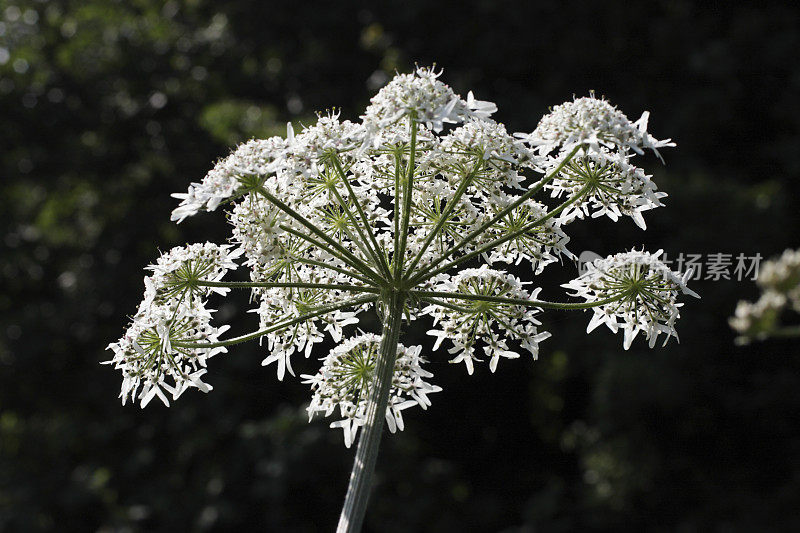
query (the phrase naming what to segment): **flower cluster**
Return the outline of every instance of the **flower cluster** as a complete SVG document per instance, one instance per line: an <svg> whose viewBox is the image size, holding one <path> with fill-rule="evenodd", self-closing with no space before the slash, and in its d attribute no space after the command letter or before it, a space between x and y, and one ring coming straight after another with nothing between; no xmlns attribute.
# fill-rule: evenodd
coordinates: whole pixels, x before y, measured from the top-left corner
<svg viewBox="0 0 800 533"><path fill-rule="evenodd" d="M186 193L175 193L171 195L181 200L180 206L173 211L171 220L179 222L203 209L213 211L222 203L241 191L254 191L260 185L259 177L268 174L279 162L277 158L285 148L287 142L278 136L263 140L252 140L239 146L233 154L219 161L200 183L192 183Z"/></svg>
<svg viewBox="0 0 800 533"><path fill-rule="evenodd" d="M557 169L556 176L546 186L553 198L580 196L584 201L569 204L560 215L559 221L565 224L577 218L606 216L615 221L622 216L629 216L642 230L647 228L641 212L664 205L659 200L667 195L657 191L657 186L645 172L631 163L633 156L643 154L645 149L650 149L660 157L659 148L675 146L670 140L657 140L647 132L649 113L645 111L637 122L632 122L620 111L606 100L597 98L592 94L554 107L549 114L544 116L533 133L516 135L544 157L542 164L546 170Z"/></svg>
<svg viewBox="0 0 800 533"><path fill-rule="evenodd" d="M782 327L780 317L788 307L800 314L800 250L786 249L782 255L763 264L756 280L762 292L757 302L739 301L734 314L729 320L730 325L739 335L736 342L743 344L755 339L761 340L775 336L800 336L800 329L796 327Z"/></svg>
<svg viewBox="0 0 800 533"><path fill-rule="evenodd" d="M673 272L659 260L662 250L654 254L636 251L617 254L604 259L598 259L587 265L587 272L563 286L574 291L574 295L597 305L593 307L593 316L587 328L587 333L604 324L615 334L621 327L624 332L624 349L629 349L636 335L641 331L649 341L650 347L654 347L658 334L666 334L665 345L671 336L678 337L674 324L679 317L679 308L683 305L675 302L679 293L700 297L685 285L691 274L691 269L681 276Z"/></svg>
<svg viewBox="0 0 800 533"><path fill-rule="evenodd" d="M571 204L560 216L561 223L568 223L575 219L590 215L595 218L605 215L615 222L622 216L628 216L642 229L646 229L646 224L642 215L643 211L663 206L660 199L666 197L666 193L657 192L657 186L643 170L631 164L629 157L618 152L611 152L604 148L597 150L589 151L571 159L554 180L546 185L555 199L563 196L570 197L580 193L585 194L585 202ZM557 158L550 165L558 163Z"/></svg>
<svg viewBox="0 0 800 533"><path fill-rule="evenodd" d="M781 256L775 259L765 262L762 266L758 275L757 283L763 290L786 294L788 300L796 311L800 312L800 250L795 250L787 249Z"/></svg>
<svg viewBox="0 0 800 533"><path fill-rule="evenodd" d="M290 357L296 353L303 353L306 358L310 356L315 344L323 341L327 332L335 343L342 340L344 328L359 323L358 314L368 310L368 305L362 305L350 310L335 309L328 313L321 313L316 317L308 319L290 328L278 329L264 334L269 355L261 362L264 367L276 362L278 379L283 381L286 371L295 376ZM332 302L343 301L345 294L334 294L330 291L319 289L277 288L260 289L259 300L261 305L253 311L259 315L261 330L268 330L273 324L278 324L288 316L304 315L315 309L323 309ZM311 275L306 278L314 279Z"/></svg>
<svg viewBox="0 0 800 533"><path fill-rule="evenodd" d="M445 306L437 304L431 305L423 311L434 316L434 328L427 333L436 338L433 349L437 350L445 339L452 345L447 351L456 357L449 362L454 363L464 362L470 375L474 370L474 362L481 359L475 355L477 345L482 344L484 355L489 358L490 371L495 372L500 357L511 359L520 357L517 352L509 348L508 341L519 341L522 348L537 358L540 341L550 337L549 332L538 332L537 327L541 324L535 317L540 309L504 302L502 298L513 298L523 300L535 300L541 288L528 293L519 279L511 275L491 269L484 265L477 269L465 269L449 279L445 279L434 285L436 290L460 294L463 301Z"/></svg>
<svg viewBox="0 0 800 533"><path fill-rule="evenodd" d="M227 350L224 346L205 347L192 345L196 343L214 344L229 326L215 327L210 324L213 310L207 309L205 299L211 292L225 294L229 289L222 287L199 286L198 280L217 282L230 270L236 268L235 260L242 251L210 243L198 244L173 249L159 258L157 263L148 267L153 274L144 278L145 290L143 301L127 330L120 340L107 346L115 355L107 364L112 364L123 373L123 382L120 396L124 405L128 397L140 399L143 408L157 395L165 405L169 405L165 390L176 400L187 388L195 387L206 393L212 388L200 379L206 372L206 359Z"/></svg>
<svg viewBox="0 0 800 533"><path fill-rule="evenodd" d="M286 136L246 142L220 161L200 182L192 183L171 216L176 221L225 205L232 232L230 245L193 245L168 252L150 268L144 299L124 337L108 347L115 353L111 362L123 372L122 399L138 396L143 406L157 395L167 404L167 392L175 398L189 387L209 389L201 380L208 358L236 342L259 340L265 352L262 365L275 365L278 379L294 376L298 353L307 359L327 337L336 344L316 374L302 374L314 392L308 414L340 412L346 444L352 444L359 427L373 423L366 419L369 392L373 386L380 336L356 330L366 312L376 315L387 325L394 319L428 320L435 351L445 349L451 362L463 362L471 375L477 361L486 360L493 373L500 359L519 358L521 349L537 358L540 342L548 337L537 318L544 308L594 308L590 330L603 322L614 331L624 328L626 349L640 330L653 342L661 332L674 336L678 293L692 294L681 279L659 263L657 255L629 251L595 263L587 274L566 285L587 303L539 302L540 289L526 289L526 283L502 269L510 263L538 275L545 267L574 257L568 250L567 223L587 217L630 218L644 229L643 211L660 206L663 197L650 176L630 162L635 155L675 144L655 139L647 131L648 113L633 123L611 104L592 95L555 107L530 134L510 134L504 125L490 118L498 109L493 103L457 95L431 68L398 75L372 98L360 121L343 120L331 111L298 131L289 123ZM421 348L399 346L386 352L396 365L386 417L391 430L404 427L400 411L414 405L429 406L427 394L441 390L425 381L432 375L422 369ZM240 288L248 289L260 329L233 339L220 340L227 326L213 327L207 299ZM249 271L249 281L225 282L221 278L240 261ZM533 197L548 192L551 199Z"/></svg>
<svg viewBox="0 0 800 533"><path fill-rule="evenodd" d="M592 94L588 97L576 98L572 101L554 107L551 113L542 118L537 127L526 139L538 148L541 153L548 153L555 149L569 149L576 145L587 145L597 151L602 146L623 151L631 150L639 154L643 154L643 149L651 149L658 153L657 148L675 146L670 140L657 140L647 132L649 113L645 111L638 120L632 123L621 111L604 99L598 99Z"/></svg>
<svg viewBox="0 0 800 533"><path fill-rule="evenodd" d="M441 132L445 123L459 123L470 117L486 119L498 109L494 103L476 100L470 91L467 100L461 99L450 87L437 79L442 73L436 73L433 68L419 68L412 74L399 74L372 98L363 118L365 123L374 128L383 128L391 125L410 115L435 132Z"/></svg>
<svg viewBox="0 0 800 533"><path fill-rule="evenodd" d="M342 420L332 423L331 427L341 427L344 432L345 445L350 447L355 438L358 428L366 423L367 400L372 390L381 337L374 334L363 334L340 343L324 358L322 366L315 375L302 375L303 383L309 384L313 393L312 401L307 409L310 420L318 412L330 417L338 407ZM443 390L423 380L434 375L420 367L425 361L420 355L422 350L421 346L406 347L399 343L385 417L391 433L404 428L402 410L417 405L425 409L432 404L426 395Z"/></svg>

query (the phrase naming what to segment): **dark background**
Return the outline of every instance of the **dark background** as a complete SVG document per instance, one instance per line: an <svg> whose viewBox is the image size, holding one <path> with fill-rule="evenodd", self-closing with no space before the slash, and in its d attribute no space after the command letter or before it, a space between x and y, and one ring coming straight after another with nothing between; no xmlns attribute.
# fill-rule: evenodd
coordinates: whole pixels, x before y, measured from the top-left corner
<svg viewBox="0 0 800 533"><path fill-rule="evenodd" d="M168 409L154 403L146 409L118 404L120 373L97 363L110 357L104 346L120 337L142 294L142 268L170 247L188 242L226 240L229 228L220 214L196 216L178 227L169 222L173 192L183 191L241 140L284 132L286 120L309 124L315 111L341 106L344 118L356 119L370 97L396 70L437 62L456 91L496 102L510 131L531 131L548 107L595 89L635 119L645 108L652 112L650 131L679 145L665 152L666 167L650 156L642 161L668 196L667 207L649 213L646 234L628 220L579 222L569 227L573 249L610 253L641 246L677 253L774 254L799 245L800 142L800 12L787 1L740 8L726 2L460 2L402 1L360 6L341 2L13 1L0 0L0 482L0 531L333 530L343 498L353 452L344 448L340 431L306 419L307 388L296 380L276 381L274 367L259 367L264 351L250 343L211 360L211 394L188 393ZM367 526L372 531L739 531L800 529L800 363L796 341L771 341L738 348L726 323L738 300L758 294L752 281L694 281L702 300L686 302L678 328L682 342L649 351L640 339L628 353L607 329L584 335L588 314L547 313L542 320L555 336L543 343L539 360L505 361L493 376L483 364L471 377L438 354L429 366L444 391L433 396L432 409L406 411L406 431L384 439ZM256 326L245 299L220 303L220 317L243 332ZM551 300L565 297L557 285L575 276L574 265L554 266L537 281ZM405 343L425 342L424 327L406 330ZM295 360L299 373L313 371L315 361Z"/></svg>

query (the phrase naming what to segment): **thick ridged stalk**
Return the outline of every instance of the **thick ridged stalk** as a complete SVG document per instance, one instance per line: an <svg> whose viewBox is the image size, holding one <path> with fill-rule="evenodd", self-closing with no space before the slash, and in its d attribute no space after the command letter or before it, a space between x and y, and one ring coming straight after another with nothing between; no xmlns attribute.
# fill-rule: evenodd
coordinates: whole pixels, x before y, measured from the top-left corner
<svg viewBox="0 0 800 533"><path fill-rule="evenodd" d="M397 350L400 334L405 297L404 293L392 291L387 297L384 303L386 312L384 319L381 342L366 413L366 422L361 431L347 492L336 533L348 533L361 531L370 493L375 466L384 424L394 370Z"/></svg>

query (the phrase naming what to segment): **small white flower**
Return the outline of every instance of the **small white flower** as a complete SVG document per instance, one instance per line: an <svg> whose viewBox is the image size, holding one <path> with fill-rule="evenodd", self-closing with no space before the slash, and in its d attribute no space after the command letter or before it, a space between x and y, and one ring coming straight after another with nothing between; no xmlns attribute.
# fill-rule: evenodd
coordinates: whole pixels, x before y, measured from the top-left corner
<svg viewBox="0 0 800 533"><path fill-rule="evenodd" d="M473 112L473 116L480 119L487 119L498 110L495 103L487 101L482 101L475 99L473 92L469 90L466 103L468 108Z"/></svg>

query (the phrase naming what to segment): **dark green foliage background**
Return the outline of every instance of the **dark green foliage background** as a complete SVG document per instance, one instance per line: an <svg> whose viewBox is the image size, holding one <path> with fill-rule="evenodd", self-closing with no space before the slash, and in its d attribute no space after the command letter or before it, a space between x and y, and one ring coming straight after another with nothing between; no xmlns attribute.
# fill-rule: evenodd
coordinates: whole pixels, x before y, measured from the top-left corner
<svg viewBox="0 0 800 533"><path fill-rule="evenodd" d="M627 222L587 221L572 225L573 251L588 249L604 254L635 247L678 253L774 254L800 244L800 60L800 12L788 2L760 3L759 8L712 2L471 1L454 4L420 1L372 3L119 0L0 2L0 80L0 531L123 531L332 531L347 482L352 454L325 422L305 422L306 387L297 380L276 381L274 368L259 367L265 351L255 345L241 346L211 361L212 394L188 393L171 408L118 405L119 374L98 362L109 357L104 346L120 336L142 293L142 267L175 244L227 238L228 227L220 214L199 216L177 227L169 222L173 193L197 180L238 141L283 132L285 122L309 123L315 111L340 106L346 118L356 118L376 89L397 70L438 62L448 84L499 104L498 118L513 131L531 131L548 106L595 89L636 119L645 108L652 112L651 132L678 141L663 167L651 156L645 163L668 196L668 207L649 213L646 234ZM679 328L682 343L651 351L639 340L628 353L608 331L583 335L589 315L548 313L542 319L555 336L544 343L538 363L525 358L502 364L494 376L483 366L472 377L437 354L429 365L443 389L428 413L407 411L407 431L385 439L367 527L375 531L739 531L800 529L800 356L797 343L783 340L736 348L726 322L738 299L757 295L752 282L695 282L703 300L687 302ZM243 332L255 325L245 298L219 304L219 318ZM569 263L537 279L550 299L564 298L557 286L575 275ZM405 331L406 343L425 342L425 325ZM296 369L309 373L314 361L297 360Z"/></svg>

